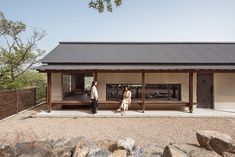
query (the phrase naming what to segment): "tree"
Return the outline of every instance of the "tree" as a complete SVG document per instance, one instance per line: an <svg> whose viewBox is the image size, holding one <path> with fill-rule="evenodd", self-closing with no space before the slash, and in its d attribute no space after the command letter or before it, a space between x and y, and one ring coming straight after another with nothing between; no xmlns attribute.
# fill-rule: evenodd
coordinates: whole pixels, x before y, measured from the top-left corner
<svg viewBox="0 0 235 157"><path fill-rule="evenodd" d="M2 12L0 12L0 37L4 42L5 40L5 44L0 45L0 88L16 88L19 86L19 82L17 81L21 80L17 78L21 77L25 72L27 72L36 62L37 64L38 58L45 52L37 47L37 42L41 40L45 35L45 31L41 31L33 30L33 31L32 35L28 38L24 40L21 35L26 31L26 26L23 22L17 21L13 21L6 19L6 18Z"/></svg>
<svg viewBox="0 0 235 157"><path fill-rule="evenodd" d="M91 0L90 4L89 2L89 7L98 10L99 13L102 13L104 10L106 8L108 12L112 12L113 10L113 6L116 5L114 6L119 7L121 5L122 1L123 0L93 0L95 1Z"/></svg>

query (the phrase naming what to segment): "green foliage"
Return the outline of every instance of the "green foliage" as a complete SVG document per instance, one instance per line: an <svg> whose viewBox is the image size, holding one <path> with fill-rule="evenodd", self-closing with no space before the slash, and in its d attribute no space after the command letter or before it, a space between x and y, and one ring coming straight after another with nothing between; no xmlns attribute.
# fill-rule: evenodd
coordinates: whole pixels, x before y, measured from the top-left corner
<svg viewBox="0 0 235 157"><path fill-rule="evenodd" d="M36 71L30 70L29 70L19 77L18 82L20 83L20 87L18 88L29 88L33 87L36 88L36 97L37 103L38 103L45 100L46 98L46 94L47 94L46 90L47 84L47 77L45 73L40 73Z"/></svg>
<svg viewBox="0 0 235 157"><path fill-rule="evenodd" d="M10 79L4 79L0 81L0 90L3 89L13 89L30 88L36 88L36 95L37 103L38 103L45 100L46 99L46 95L47 79L46 74L37 72L32 70L28 70L16 79L13 81L8 80Z"/></svg>
<svg viewBox="0 0 235 157"><path fill-rule="evenodd" d="M45 52L37 48L37 42L41 40L45 35L44 31L37 32L39 31L34 30L31 36L24 40L21 36L26 30L26 25L19 21L12 21L7 19L1 11L0 13L0 38L5 39L5 44L0 43L0 89L10 89L28 87L29 83L25 82L26 80L31 81L31 85L34 86L32 83L34 78L36 82L38 77L32 77L32 73L28 73L30 68L37 62L38 58ZM27 73L30 77L26 78Z"/></svg>
<svg viewBox="0 0 235 157"><path fill-rule="evenodd" d="M46 74L39 73L35 71L31 70L28 70L16 79L12 81L9 80L9 78L5 78L6 75L3 77L1 77L6 79L2 79L0 82L0 89L14 89L23 88L40 87L46 87L47 82L46 81Z"/></svg>
<svg viewBox="0 0 235 157"><path fill-rule="evenodd" d="M91 0L90 4L89 2L89 7L92 8L96 9L100 13L104 12L105 7L106 8L108 12L112 12L113 10L113 8L114 4L117 8L118 7L122 4L122 0L113 0L115 1L109 0Z"/></svg>

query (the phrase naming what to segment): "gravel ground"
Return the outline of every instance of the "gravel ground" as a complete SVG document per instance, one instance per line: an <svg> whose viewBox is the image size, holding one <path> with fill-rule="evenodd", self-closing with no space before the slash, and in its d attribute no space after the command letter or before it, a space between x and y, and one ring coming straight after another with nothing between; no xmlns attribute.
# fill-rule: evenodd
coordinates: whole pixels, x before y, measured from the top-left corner
<svg viewBox="0 0 235 157"><path fill-rule="evenodd" d="M55 139L63 137L72 137L83 136L88 139L96 141L101 140L117 140L121 138L128 137L135 139L138 144L152 144L165 145L170 143L198 143L195 136L196 130L217 130L228 134L235 138L235 118L30 118L31 115L46 107L44 106L28 111L17 115L7 120L0 122L0 143L14 143L17 141L31 141L37 139Z"/></svg>

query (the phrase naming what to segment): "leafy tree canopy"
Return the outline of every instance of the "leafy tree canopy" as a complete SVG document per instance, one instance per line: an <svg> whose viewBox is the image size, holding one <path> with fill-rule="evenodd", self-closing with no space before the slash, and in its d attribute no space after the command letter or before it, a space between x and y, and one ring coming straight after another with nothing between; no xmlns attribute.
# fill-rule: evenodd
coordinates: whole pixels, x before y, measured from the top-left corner
<svg viewBox="0 0 235 157"><path fill-rule="evenodd" d="M1 11L0 14L0 39L1 41L5 41L5 43L0 42L0 89L3 88L17 88L19 85L18 78L20 77L26 72L36 63L37 63L38 59L38 58L45 52L37 47L37 42L41 40L45 35L45 31L41 31L33 30L29 38L23 39L22 37L23 33L26 33L26 26L23 22L19 21L12 21L7 19Z"/></svg>
<svg viewBox="0 0 235 157"><path fill-rule="evenodd" d="M104 11L106 8L108 12L112 12L113 10L113 6L119 7L122 3L122 0L91 0L90 4L89 2L89 7L92 8L96 9L100 13L104 12Z"/></svg>

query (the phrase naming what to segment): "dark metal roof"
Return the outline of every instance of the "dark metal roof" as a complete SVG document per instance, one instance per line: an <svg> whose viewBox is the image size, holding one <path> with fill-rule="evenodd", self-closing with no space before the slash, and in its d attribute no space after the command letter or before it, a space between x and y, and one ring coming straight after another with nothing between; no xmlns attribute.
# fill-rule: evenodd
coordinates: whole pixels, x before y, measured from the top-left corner
<svg viewBox="0 0 235 157"><path fill-rule="evenodd" d="M235 70L235 65L192 65L107 65L109 66L105 65L42 65L33 69L36 69L41 71L54 70L84 70L82 71L91 70L137 70L141 71L148 70Z"/></svg>
<svg viewBox="0 0 235 157"><path fill-rule="evenodd" d="M168 63L181 64L179 63L200 64L235 64L235 43L161 43L127 42L64 42L60 42L60 44L56 47L47 55L40 62L51 64L50 63L58 64L65 63L75 64L79 64L88 63L86 64L123 63L137 64L154 63L161 64Z"/></svg>

